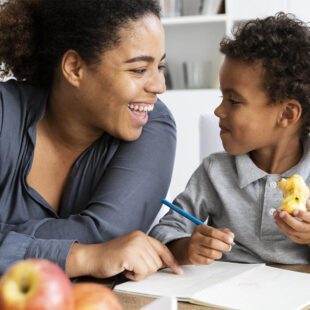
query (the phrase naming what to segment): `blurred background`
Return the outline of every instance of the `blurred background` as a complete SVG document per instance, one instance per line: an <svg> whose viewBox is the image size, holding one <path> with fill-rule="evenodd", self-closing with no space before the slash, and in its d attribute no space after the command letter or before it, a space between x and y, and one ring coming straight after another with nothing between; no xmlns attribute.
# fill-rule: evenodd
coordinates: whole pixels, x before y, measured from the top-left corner
<svg viewBox="0 0 310 310"><path fill-rule="evenodd" d="M221 95L219 89L218 72L221 64L222 58L219 52L219 43L223 36L231 34L232 27L241 21L258 17L265 17L281 11L292 13L305 22L310 22L310 0L178 0L159 0L162 7L162 20L166 34L166 47L168 70L166 74L168 91L160 97L168 106L174 115L177 125L177 131L178 144L174 172L168 196L171 200L184 189L188 180L203 158L211 153L222 149L220 138L217 118L213 115L214 108L220 103Z"/></svg>

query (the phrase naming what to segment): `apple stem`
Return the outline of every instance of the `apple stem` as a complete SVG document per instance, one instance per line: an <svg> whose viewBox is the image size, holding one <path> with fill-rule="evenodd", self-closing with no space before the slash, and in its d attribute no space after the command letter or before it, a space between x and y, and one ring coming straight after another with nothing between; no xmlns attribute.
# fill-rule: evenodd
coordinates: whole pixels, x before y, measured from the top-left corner
<svg viewBox="0 0 310 310"><path fill-rule="evenodd" d="M21 290L23 293L27 293L28 292L30 287L29 288L29 284L27 280L27 276L25 275L23 275L21 281Z"/></svg>

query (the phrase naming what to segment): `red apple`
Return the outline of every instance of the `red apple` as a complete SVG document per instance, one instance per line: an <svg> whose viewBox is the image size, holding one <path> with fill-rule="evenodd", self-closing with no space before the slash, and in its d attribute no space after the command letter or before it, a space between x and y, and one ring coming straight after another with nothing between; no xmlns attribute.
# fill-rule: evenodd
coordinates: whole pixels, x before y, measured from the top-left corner
<svg viewBox="0 0 310 310"><path fill-rule="evenodd" d="M57 265L45 259L29 259L18 262L10 267L5 273L0 280L0 310L44 310L48 309L53 310L68 310L73 309L73 301L72 284L62 269Z"/></svg>
<svg viewBox="0 0 310 310"><path fill-rule="evenodd" d="M73 285L74 305L74 310L121 310L122 308L115 294L111 289L100 284L93 283L89 283L85 282L86 283L78 283Z"/></svg>

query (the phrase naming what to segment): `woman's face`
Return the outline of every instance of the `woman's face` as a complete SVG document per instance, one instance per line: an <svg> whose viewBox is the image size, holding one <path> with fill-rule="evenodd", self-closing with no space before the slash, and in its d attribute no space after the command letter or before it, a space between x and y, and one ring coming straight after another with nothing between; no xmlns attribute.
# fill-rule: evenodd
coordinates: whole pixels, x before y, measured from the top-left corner
<svg viewBox="0 0 310 310"><path fill-rule="evenodd" d="M152 110L157 100L157 95L165 91L164 66L165 51L164 42L164 31L159 19L154 15L149 15L129 24L124 28L120 30L120 44L104 53L99 64L94 67L85 66L79 90L79 106L82 110L83 116L81 120L86 126L109 133L113 136L128 141L136 140L141 135L142 129L148 120L148 112Z"/></svg>

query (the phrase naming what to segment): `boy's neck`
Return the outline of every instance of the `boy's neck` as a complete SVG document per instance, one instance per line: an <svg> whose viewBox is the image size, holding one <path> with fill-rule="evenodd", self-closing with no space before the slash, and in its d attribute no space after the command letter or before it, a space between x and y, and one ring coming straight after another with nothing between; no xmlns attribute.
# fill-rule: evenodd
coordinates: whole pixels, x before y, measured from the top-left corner
<svg viewBox="0 0 310 310"><path fill-rule="evenodd" d="M302 142L300 138L290 139L288 142L285 138L273 148L263 149L250 152L250 156L254 163L261 169L265 171L270 174L281 174L298 164L302 156L303 150Z"/></svg>

